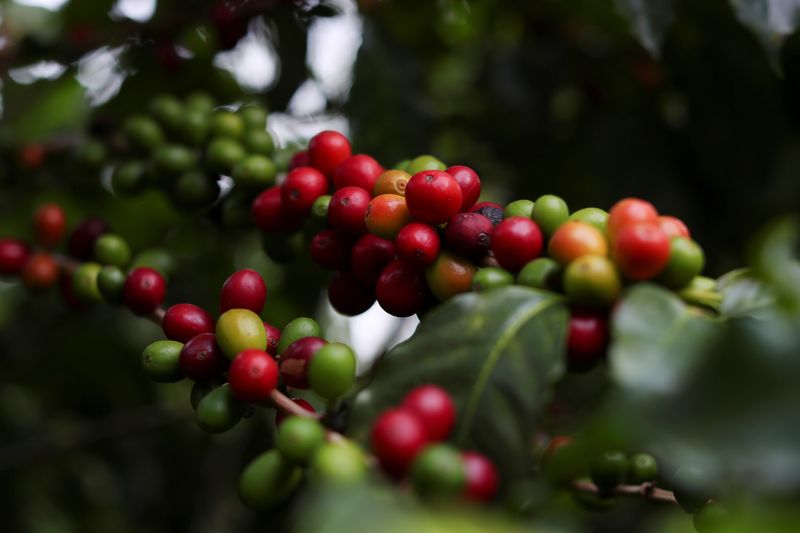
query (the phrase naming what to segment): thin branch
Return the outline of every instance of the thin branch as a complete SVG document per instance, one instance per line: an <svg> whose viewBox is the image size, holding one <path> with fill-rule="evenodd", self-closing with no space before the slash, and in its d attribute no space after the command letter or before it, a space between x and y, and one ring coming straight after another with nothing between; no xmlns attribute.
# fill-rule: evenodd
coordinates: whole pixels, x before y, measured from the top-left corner
<svg viewBox="0 0 800 533"><path fill-rule="evenodd" d="M677 503L673 492L656 487L654 483L650 482L646 482L639 485L619 485L614 490L614 494L625 496L638 496L652 501L668 503ZM600 491L596 485L590 481L586 480L577 480L572 483L573 489L582 492L600 494Z"/></svg>

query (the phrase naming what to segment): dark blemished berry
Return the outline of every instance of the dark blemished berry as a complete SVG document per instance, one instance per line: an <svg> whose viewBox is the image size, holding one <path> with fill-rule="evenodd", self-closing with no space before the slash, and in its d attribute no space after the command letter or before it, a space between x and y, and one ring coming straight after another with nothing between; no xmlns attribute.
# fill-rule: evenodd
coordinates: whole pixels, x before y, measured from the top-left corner
<svg viewBox="0 0 800 533"><path fill-rule="evenodd" d="M356 235L367 233L367 227L365 221L371 198L370 193L359 187L345 187L336 191L332 196L328 211L328 219L330 224L333 229L349 234Z"/></svg>
<svg viewBox="0 0 800 533"><path fill-rule="evenodd" d="M162 275L157 271L153 269L145 267L141 267L135 269L129 273L125 283L124 292L124 301L127 307L137 315L146 315L156 310L163 302L166 291L166 284Z"/></svg>
<svg viewBox="0 0 800 533"><path fill-rule="evenodd" d="M196 336L203 333L213 333L215 326L212 316L205 310L195 305L186 303L180 303L172 306L167 309L162 320L162 328L168 339L184 343Z"/></svg>
<svg viewBox="0 0 800 533"><path fill-rule="evenodd" d="M376 298L381 307L388 313L399 317L410 316L423 309L426 298L426 285L423 272L413 266L400 260L394 260L386 266L379 277L376 286Z"/></svg>
<svg viewBox="0 0 800 533"><path fill-rule="evenodd" d="M427 443L427 434L424 427L418 417L408 410L401 408L395 408L383 412L376 420L371 433L371 444L372 450L384 470L392 476L398 478L405 475L415 458Z"/></svg>
<svg viewBox="0 0 800 533"><path fill-rule="evenodd" d="M290 213L284 208L281 195L281 187L276 186L268 189L259 194L254 201L251 208L251 216L255 224L263 231L273 233L287 233L295 230L299 228L302 222L302 218Z"/></svg>
<svg viewBox="0 0 800 533"><path fill-rule="evenodd" d="M308 378L308 365L320 348L327 344L327 341L319 337L304 337L294 342L281 352L279 369L281 378L284 384L290 387L301 389L308 389L310 385Z"/></svg>
<svg viewBox="0 0 800 533"><path fill-rule="evenodd" d="M379 237L370 233L360 237L353 246L351 254L351 270L354 277L363 285L374 287L377 280L383 270L395 257L395 247L392 241Z"/></svg>
<svg viewBox="0 0 800 533"><path fill-rule="evenodd" d="M477 201L481 192L481 186L480 179L476 172L469 167L461 165L457 165L446 168L446 171L458 184L462 192L462 201L460 211L468 211Z"/></svg>
<svg viewBox="0 0 800 533"><path fill-rule="evenodd" d="M568 324L567 346L568 368L574 372L581 372L591 369L605 354L609 338L607 319L604 314L585 310L573 310Z"/></svg>
<svg viewBox="0 0 800 533"><path fill-rule="evenodd" d="M408 208L411 214L419 220L433 224L440 224L448 221L460 210L462 201L462 192L457 182L448 174L442 171L429 170L414 174L408 182L406 189L405 196Z"/></svg>
<svg viewBox="0 0 800 533"><path fill-rule="evenodd" d="M454 402L446 390L436 385L429 384L416 387L405 396L401 405L418 416L424 427L429 441L441 441L447 438L455 423L456 413Z"/></svg>
<svg viewBox="0 0 800 533"><path fill-rule="evenodd" d="M228 371L228 381L234 395L241 401L257 404L263 404L268 401L272 392L276 388L278 381L278 366L274 358L263 350L249 349L239 353L232 361Z"/></svg>
<svg viewBox="0 0 800 533"><path fill-rule="evenodd" d="M184 344L180 355L179 362L181 373L191 380L198 381L206 381L218 376L227 368L228 362L216 342L216 335L212 333L202 333L192 338Z"/></svg>
<svg viewBox="0 0 800 533"><path fill-rule="evenodd" d="M299 217L307 217L314 202L317 198L327 193L328 189L328 181L322 173L311 167L299 167L290 172L281 186L281 193L282 207L291 215Z"/></svg>
<svg viewBox="0 0 800 533"><path fill-rule="evenodd" d="M333 308L338 312L347 316L356 316L370 309L376 300L375 291L374 287L360 283L351 273L345 272L337 272L331 280L328 286L328 294L329 300Z"/></svg>
<svg viewBox="0 0 800 533"><path fill-rule="evenodd" d="M229 276L223 285L220 298L220 314L232 309L248 309L259 315L263 309L266 300L267 292L267 287L261 276L255 270L249 269L244 269L234 273Z"/></svg>
<svg viewBox="0 0 800 533"><path fill-rule="evenodd" d="M310 139L308 146L308 156L311 165L327 176L330 176L335 168L342 162L352 155L352 149L349 141L343 134L333 131L323 131Z"/></svg>
<svg viewBox="0 0 800 533"><path fill-rule="evenodd" d="M30 255L30 249L23 241L10 238L0 239L0 274L5 275L18 275L23 269Z"/></svg>
<svg viewBox="0 0 800 533"><path fill-rule="evenodd" d="M491 202L481 202L474 205L470 210L471 213L477 213L482 215L489 219L493 226L495 226L504 220L504 207L499 204Z"/></svg>
<svg viewBox="0 0 800 533"><path fill-rule="evenodd" d="M280 330L276 327L266 322L263 323L267 338L267 346L266 351L273 356L277 354L278 346L280 341L281 335Z"/></svg>
<svg viewBox="0 0 800 533"><path fill-rule="evenodd" d="M485 502L491 501L496 493L499 485L499 476L493 463L485 455L472 451L465 451L461 453L466 476L466 482L464 494L467 499L472 501Z"/></svg>
<svg viewBox="0 0 800 533"><path fill-rule="evenodd" d="M109 231L109 227L104 220L97 218L92 218L84 221L72 231L68 241L68 252L70 256L83 261L89 260L93 256L95 243L99 236Z"/></svg>
<svg viewBox="0 0 800 533"><path fill-rule="evenodd" d="M519 271L523 266L540 255L543 245L543 236L536 223L529 219L521 217L512 217L503 221L494 228L491 247L496 259L503 268L515 272Z"/></svg>
<svg viewBox="0 0 800 533"><path fill-rule="evenodd" d="M353 245L353 239L350 235L346 235L330 229L324 229L315 235L312 240L310 246L310 253L313 260L322 267L329 270L344 270L349 267L351 256L351 252Z"/></svg>
<svg viewBox="0 0 800 533"><path fill-rule="evenodd" d="M459 213L449 221L444 233L444 239L447 248L458 255L471 259L478 259L487 254L491 246L491 237L493 230L492 222L486 217L478 213Z"/></svg>
<svg viewBox="0 0 800 533"><path fill-rule="evenodd" d="M316 413L316 412L312 405L307 401L301 398L291 398L292 401L301 407L305 410L311 413ZM280 410L276 410L275 423L276 427L280 425L286 418L291 416Z"/></svg>
<svg viewBox="0 0 800 533"><path fill-rule="evenodd" d="M62 208L56 204L46 204L39 207L34 216L34 227L37 241L43 246L50 248L58 244L65 235L66 227L66 216Z"/></svg>
<svg viewBox="0 0 800 533"><path fill-rule="evenodd" d="M396 252L399 258L408 262L422 266L426 266L432 264L436 259L439 254L441 245L439 236L436 230L428 224L420 223L412 223L403 227L398 233L394 243Z"/></svg>
<svg viewBox="0 0 800 533"><path fill-rule="evenodd" d="M359 154L354 155L343 161L335 168L332 174L332 178L333 184L336 189L352 186L362 188L371 193L374 189L376 183L379 176L383 173L384 169L375 159L368 155Z"/></svg>

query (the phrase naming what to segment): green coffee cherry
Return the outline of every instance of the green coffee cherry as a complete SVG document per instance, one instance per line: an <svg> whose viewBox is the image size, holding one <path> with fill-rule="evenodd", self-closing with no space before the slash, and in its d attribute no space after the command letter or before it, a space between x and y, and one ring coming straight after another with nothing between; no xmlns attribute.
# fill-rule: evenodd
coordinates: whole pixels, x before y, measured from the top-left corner
<svg viewBox="0 0 800 533"><path fill-rule="evenodd" d="M238 140L243 138L245 131L245 123L242 117L234 112L222 109L214 112L211 119L211 131L214 136L225 137Z"/></svg>
<svg viewBox="0 0 800 533"><path fill-rule="evenodd" d="M301 256L306 251L305 246L305 241L301 232L297 232L292 234L280 233L272 233L264 234L262 241L263 248L268 257L277 264L286 264Z"/></svg>
<svg viewBox="0 0 800 533"><path fill-rule="evenodd" d="M513 201L506 206L504 212L504 218L508 218L516 216L531 218L534 206L534 202L530 200L522 199Z"/></svg>
<svg viewBox="0 0 800 533"><path fill-rule="evenodd" d="M571 214L568 219L572 221L579 221L593 225L605 235L607 232L607 221L609 216L607 212L598 208L590 207L581 209Z"/></svg>
<svg viewBox="0 0 800 533"><path fill-rule="evenodd" d="M208 113L204 111L192 109L187 109L183 115L180 127L180 136L183 141L194 146L201 146L206 140L210 130L210 118Z"/></svg>
<svg viewBox="0 0 800 533"><path fill-rule="evenodd" d="M364 452L355 444L349 441L324 443L316 449L310 464L310 476L314 481L325 484L339 486L347 486L355 484L365 479L368 474L368 465Z"/></svg>
<svg viewBox="0 0 800 533"><path fill-rule="evenodd" d="M172 190L172 196L176 204L181 207L192 208L207 207L216 201L219 196L220 188L215 177L209 176L198 170L193 170L180 175L173 185Z"/></svg>
<svg viewBox="0 0 800 533"><path fill-rule="evenodd" d="M571 262L565 270L563 282L564 291L573 302L582 305L598 307L606 307L612 304L621 292L622 282L616 267L610 259L603 256L585 255Z"/></svg>
<svg viewBox="0 0 800 533"><path fill-rule="evenodd" d="M175 259L171 253L166 250L159 248L152 248L141 252L135 256L130 266L130 270L140 267L147 267L155 269L167 280L176 267Z"/></svg>
<svg viewBox="0 0 800 533"><path fill-rule="evenodd" d="M123 267L129 263L131 258L131 251L129 245L121 236L115 234L107 233L100 236L95 242L94 251L94 255L97 261L102 264Z"/></svg>
<svg viewBox="0 0 800 533"><path fill-rule="evenodd" d="M658 281L670 288L675 289L680 289L687 286L702 271L705 261L703 250L696 242L690 239L681 237L673 237L670 242L670 255L667 265L658 277Z"/></svg>
<svg viewBox="0 0 800 533"><path fill-rule="evenodd" d="M514 276L509 272L501 268L493 267L486 267L478 270L473 277L472 284L472 290L479 292L510 285L514 283Z"/></svg>
<svg viewBox="0 0 800 533"><path fill-rule="evenodd" d="M89 168L100 168L105 161L107 154L105 146L101 141L93 140L88 140L79 147L76 156L77 160L83 165Z"/></svg>
<svg viewBox="0 0 800 533"><path fill-rule="evenodd" d="M517 284L539 289L556 291L561 289L561 283L562 267L558 262L551 258L542 257L534 260L526 264L520 271L517 276Z"/></svg>
<svg viewBox="0 0 800 533"><path fill-rule="evenodd" d="M351 388L355 381L356 373L356 356L353 350L344 343L332 342L321 347L309 364L309 382L312 390L319 396L328 400L333 400L342 396Z"/></svg>
<svg viewBox="0 0 800 533"><path fill-rule="evenodd" d="M143 115L133 115L126 120L123 125L123 132L131 148L141 154L150 154L165 143L165 136L162 129L157 122L150 117Z"/></svg>
<svg viewBox="0 0 800 533"><path fill-rule="evenodd" d="M316 418L293 416L284 420L278 428L275 440L275 447L285 459L296 463L305 464L309 462L315 452L325 441L325 429Z"/></svg>
<svg viewBox="0 0 800 533"><path fill-rule="evenodd" d="M409 167L411 163L411 159L405 159L403 160L398 162L390 168L400 170L407 172Z"/></svg>
<svg viewBox="0 0 800 533"><path fill-rule="evenodd" d="M545 235L549 236L553 234L557 228L567 220L569 216L569 210L565 201L559 197L554 195L543 195L535 201L531 217L537 224Z"/></svg>
<svg viewBox="0 0 800 533"><path fill-rule="evenodd" d="M207 382L195 382L192 387L190 393L190 402L194 410L197 410L200 401L209 393L221 385L221 383L214 381Z"/></svg>
<svg viewBox="0 0 800 533"><path fill-rule="evenodd" d="M261 454L246 466L241 475L239 482L239 493L242 500L247 506L254 509L265 510L277 505L288 498L299 484L302 478L302 470L282 457L278 451L274 449Z"/></svg>
<svg viewBox="0 0 800 533"><path fill-rule="evenodd" d="M171 176L176 176L192 169L196 162L195 154L188 148L182 145L173 144L165 146L157 150L155 156L155 164L156 168L162 175Z"/></svg>
<svg viewBox="0 0 800 533"><path fill-rule="evenodd" d="M331 195L322 195L316 199L312 205L311 210L311 217L313 220L327 223L328 210L331 199Z"/></svg>
<svg viewBox="0 0 800 533"><path fill-rule="evenodd" d="M214 98L209 94L201 91L197 91L188 95L185 101L185 106L188 110L199 111L209 113L213 110L216 105Z"/></svg>
<svg viewBox="0 0 800 533"><path fill-rule="evenodd" d="M182 379L179 364L179 359L183 344L179 342L168 340L160 340L152 343L144 349L142 357L142 367L147 375L152 379L158 382L167 383L175 382Z"/></svg>
<svg viewBox="0 0 800 533"><path fill-rule="evenodd" d="M73 273L72 279L75 295L81 300L85 302L99 302L103 300L102 294L100 292L98 286L98 276L103 266L93 262L88 262L80 265Z"/></svg>
<svg viewBox="0 0 800 533"><path fill-rule="evenodd" d="M207 149L207 160L212 169L221 173L230 174L235 165L246 156L246 152L243 146L235 140L223 137L218 137L211 140Z"/></svg>
<svg viewBox="0 0 800 533"><path fill-rule="evenodd" d="M251 130L245 133L244 141L244 145L251 154L257 154L269 156L273 154L275 150L275 146L272 137L268 131L262 129L260 130Z"/></svg>
<svg viewBox="0 0 800 533"><path fill-rule="evenodd" d="M251 213L252 197L240 191L235 191L226 198L225 198L221 205L221 217L223 225L227 228L245 228L252 225L252 217Z"/></svg>
<svg viewBox="0 0 800 533"><path fill-rule="evenodd" d="M613 491L615 487L623 483L628 470L628 460L625 454L617 450L605 452L595 458L590 467L590 476L592 480L597 486L601 494L609 494Z"/></svg>
<svg viewBox="0 0 800 533"><path fill-rule="evenodd" d="M115 305L121 305L123 301L123 294L126 275L122 269L116 266L108 265L103 267L98 274L97 279L97 286L103 298L108 304Z"/></svg>
<svg viewBox="0 0 800 533"><path fill-rule="evenodd" d="M229 430L239 422L245 410L245 404L236 399L227 383L209 392L199 401L196 411L196 420L201 429L209 433L220 433Z"/></svg>
<svg viewBox="0 0 800 533"><path fill-rule="evenodd" d="M672 480L672 487L675 498L679 505L688 513L695 513L710 500L711 495L707 489L707 482L706 477L702 469L692 466L682 466L676 470Z"/></svg>
<svg viewBox="0 0 800 533"><path fill-rule="evenodd" d="M263 189L272 186L275 182L275 178L277 173L277 169L273 161L267 157L262 155L250 155L240 161L235 166L233 172L233 178L237 186L251 188Z"/></svg>
<svg viewBox="0 0 800 533"><path fill-rule="evenodd" d="M262 351L266 349L266 332L262 321L258 315L249 309L230 309L220 316L216 324L216 339L217 343L227 357L232 360L241 352L247 349L257 349Z"/></svg>
<svg viewBox="0 0 800 533"><path fill-rule="evenodd" d="M322 331L320 325L313 319L305 317L300 317L293 320L286 325L281 332L279 343L277 349L279 354L283 352L291 344L297 340L307 337L322 337Z"/></svg>
<svg viewBox="0 0 800 533"><path fill-rule="evenodd" d="M241 117L244 123L245 128L253 130L265 130L267 119L267 112L263 107L255 105L248 105L240 108L237 112Z"/></svg>
<svg viewBox="0 0 800 533"><path fill-rule="evenodd" d="M447 167L442 161L431 155L422 155L411 160L408 166L405 170L407 172L411 175L427 170L437 170L444 171Z"/></svg>
<svg viewBox="0 0 800 533"><path fill-rule="evenodd" d="M130 195L141 191L146 186L145 171L145 166L142 162L135 160L131 160L122 163L115 168L111 177L111 182L112 188L116 194L123 195Z"/></svg>
<svg viewBox="0 0 800 533"><path fill-rule="evenodd" d="M627 475L627 483L638 484L654 481L658 475L658 464L656 460L652 455L645 453L633 454L629 459L629 467Z"/></svg>
<svg viewBox="0 0 800 533"><path fill-rule="evenodd" d="M463 461L459 451L450 444L433 444L425 448L414 460L411 471L412 482L415 490L422 498L435 498L450 499L459 496L463 491L466 481L466 474Z"/></svg>
<svg viewBox="0 0 800 533"><path fill-rule="evenodd" d="M183 115L183 108L179 100L173 96L164 94L156 97L150 102L149 109L150 114L163 126L172 131L179 131Z"/></svg>

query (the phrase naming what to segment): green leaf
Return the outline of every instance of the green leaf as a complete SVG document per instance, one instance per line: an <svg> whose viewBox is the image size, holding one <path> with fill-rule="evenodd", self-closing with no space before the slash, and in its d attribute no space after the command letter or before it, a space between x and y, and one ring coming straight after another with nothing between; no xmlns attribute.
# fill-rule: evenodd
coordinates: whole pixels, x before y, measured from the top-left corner
<svg viewBox="0 0 800 533"><path fill-rule="evenodd" d="M677 296L669 290L651 284L639 284L628 291L614 314L611 327L613 342L609 351L609 361L612 377L616 384L630 392L641 394L666 394L678 390L697 366L701 363L708 346L717 338L721 330L720 324L701 312L687 305Z"/></svg>
<svg viewBox="0 0 800 533"><path fill-rule="evenodd" d="M671 25L675 18L674 0L616 0L617 9L628 19L632 31L643 46L648 50L650 54L656 57L660 56L661 49L667 29Z"/></svg>
<svg viewBox="0 0 800 533"><path fill-rule="evenodd" d="M541 408L550 395L550 385L562 375L564 369L565 335L569 312L556 294L516 286L479 293L467 293L452 299L427 315L412 338L393 349L380 360L374 370L374 379L356 397L349 421L351 431L356 438L366 441L373 422L380 411L398 404L409 390L420 384L433 383L448 389L456 404L458 423L452 438L460 447L477 448L490 456L501 471L504 481L523 476L531 458L532 437Z"/></svg>
<svg viewBox="0 0 800 533"><path fill-rule="evenodd" d="M722 301L719 311L722 316L729 317L753 314L761 310L767 309L775 304L775 295L763 281L755 277L749 269L744 268L732 271L724 275L717 280L717 289L722 295Z"/></svg>
<svg viewBox="0 0 800 533"><path fill-rule="evenodd" d="M774 290L779 302L791 311L800 312L800 263L796 258L795 246L800 242L800 220L796 217L789 217L778 220L765 229L757 240L753 248L751 261L755 275L769 284Z"/></svg>
<svg viewBox="0 0 800 533"><path fill-rule="evenodd" d="M0 131L0 138L9 142L21 142L40 141L56 134L81 129L86 121L89 109L83 87L70 75L66 75L55 81L41 81L31 85L8 84L5 95L8 102L14 102L14 106L8 106Z"/></svg>
<svg viewBox="0 0 800 533"><path fill-rule="evenodd" d="M780 71L779 51L785 38L795 30L800 22L800 3L790 0L730 0L737 18L757 35L768 56L769 61L776 70Z"/></svg>

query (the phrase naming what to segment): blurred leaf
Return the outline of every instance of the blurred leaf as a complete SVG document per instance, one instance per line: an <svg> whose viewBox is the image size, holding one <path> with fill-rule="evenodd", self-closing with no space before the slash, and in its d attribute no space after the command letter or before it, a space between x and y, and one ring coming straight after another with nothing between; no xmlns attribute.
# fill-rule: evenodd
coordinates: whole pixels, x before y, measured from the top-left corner
<svg viewBox="0 0 800 533"><path fill-rule="evenodd" d="M795 0L730 0L738 19L752 30L758 37L768 56L769 61L775 69L780 71L780 49L785 38L795 30L800 22L800 4Z"/></svg>
<svg viewBox="0 0 800 533"><path fill-rule="evenodd" d="M668 394L680 389L685 383L687 377L701 364L709 345L720 335L720 325L708 317L688 306L677 296L666 289L647 284L640 284L628 291L614 314L611 327L613 342L608 353L612 376L617 385L629 392L643 394Z"/></svg>
<svg viewBox="0 0 800 533"><path fill-rule="evenodd" d="M531 439L540 410L550 395L550 386L563 372L567 311L560 298L553 294L520 287L510 287L499 290L460 295L437 308L424 318L415 335L386 354L376 365L372 382L357 396L349 424L356 436L365 441L377 413L399 403L404 395L415 386L425 383L435 383L447 389L455 401L458 415L454 439L460 446L474 447L488 454L500 468L504 481L523 476L530 460Z"/></svg>
<svg viewBox="0 0 800 533"><path fill-rule="evenodd" d="M643 46L655 57L659 57L666 32L675 18L674 0L616 0L617 9L628 19L631 29Z"/></svg>
<svg viewBox="0 0 800 533"><path fill-rule="evenodd" d="M717 289L722 295L722 302L719 310L721 315L726 317L750 314L772 306L775 302L775 294L765 285L763 281L756 278L749 269L737 269L724 275L717 280Z"/></svg>
<svg viewBox="0 0 800 533"><path fill-rule="evenodd" d="M800 219L793 217L787 217L771 224L760 236L753 248L751 260L755 274L762 278L774 288L779 301L789 309L795 312L800 311L800 263L796 259L795 248L800 241Z"/></svg>
<svg viewBox="0 0 800 533"><path fill-rule="evenodd" d="M71 129L77 129L85 122L89 109L83 88L72 76L66 75L53 82L44 81L29 85L8 84L6 96L9 102L13 102L14 106L8 106L0 131L0 139L12 139L14 143L41 140L51 135Z"/></svg>

